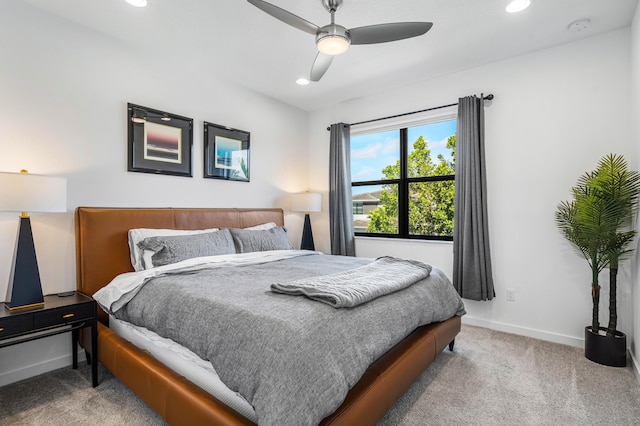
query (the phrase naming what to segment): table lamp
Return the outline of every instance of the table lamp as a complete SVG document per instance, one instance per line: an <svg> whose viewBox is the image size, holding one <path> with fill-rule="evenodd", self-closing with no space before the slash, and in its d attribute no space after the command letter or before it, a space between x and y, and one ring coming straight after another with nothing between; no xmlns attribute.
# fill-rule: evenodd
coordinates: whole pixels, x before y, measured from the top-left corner
<svg viewBox="0 0 640 426"><path fill-rule="evenodd" d="M66 212L66 179L32 174L28 174L25 169L18 173L0 172L0 211L22 212L16 246L10 273L10 279L5 304L10 310L40 307L44 305L44 301L38 267L30 220L27 212Z"/></svg>
<svg viewBox="0 0 640 426"><path fill-rule="evenodd" d="M301 245L301 250L315 250L309 213L312 212L318 212L322 211L322 193L317 193L306 192L304 193L292 194L291 203L291 210L295 212L305 212L305 217Z"/></svg>

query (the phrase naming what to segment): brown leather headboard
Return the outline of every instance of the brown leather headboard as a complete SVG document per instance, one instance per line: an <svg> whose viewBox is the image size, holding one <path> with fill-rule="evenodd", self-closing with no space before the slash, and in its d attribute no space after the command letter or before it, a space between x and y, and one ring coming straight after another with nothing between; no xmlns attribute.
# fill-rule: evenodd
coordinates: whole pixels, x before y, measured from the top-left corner
<svg viewBox="0 0 640 426"><path fill-rule="evenodd" d="M128 229L140 228L193 229L220 228L243 228L273 221L278 225L284 225L283 209L201 209L179 208L111 208L77 207L75 215L77 289L84 294L91 295L111 281L117 274L133 271L130 259L128 241Z"/></svg>

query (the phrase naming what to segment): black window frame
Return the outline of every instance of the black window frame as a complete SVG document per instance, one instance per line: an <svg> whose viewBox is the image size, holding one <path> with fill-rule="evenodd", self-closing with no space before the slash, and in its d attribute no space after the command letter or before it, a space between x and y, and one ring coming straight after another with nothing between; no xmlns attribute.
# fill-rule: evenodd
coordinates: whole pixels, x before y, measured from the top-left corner
<svg viewBox="0 0 640 426"><path fill-rule="evenodd" d="M409 187L411 183L432 182L455 181L455 174L451 175L430 176L422 177L408 177L408 166L407 168L409 150L408 129L416 126L407 125L397 129L399 131L400 157L400 179L388 179L352 182L350 187L398 184L398 234L381 233L354 232L354 235L360 237L370 237L400 239L426 240L437 241L453 241L453 236L431 235L418 235L409 233Z"/></svg>

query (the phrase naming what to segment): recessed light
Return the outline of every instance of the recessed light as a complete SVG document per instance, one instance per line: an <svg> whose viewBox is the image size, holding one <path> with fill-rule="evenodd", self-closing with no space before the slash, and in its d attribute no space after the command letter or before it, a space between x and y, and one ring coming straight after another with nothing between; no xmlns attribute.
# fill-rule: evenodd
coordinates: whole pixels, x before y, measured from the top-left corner
<svg viewBox="0 0 640 426"><path fill-rule="evenodd" d="M298 78L296 81L297 84L300 85L307 85L311 82L306 78Z"/></svg>
<svg viewBox="0 0 640 426"><path fill-rule="evenodd" d="M124 0L128 3L133 6L138 7L146 7L147 5L147 0Z"/></svg>
<svg viewBox="0 0 640 426"><path fill-rule="evenodd" d="M521 11L525 9L530 6L530 0L513 0L507 5L506 10L509 13L516 13Z"/></svg>

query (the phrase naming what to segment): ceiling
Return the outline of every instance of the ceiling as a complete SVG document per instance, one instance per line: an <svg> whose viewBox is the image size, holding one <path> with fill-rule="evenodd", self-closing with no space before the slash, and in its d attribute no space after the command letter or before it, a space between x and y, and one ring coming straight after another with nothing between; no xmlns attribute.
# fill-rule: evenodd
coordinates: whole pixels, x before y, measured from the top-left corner
<svg viewBox="0 0 640 426"><path fill-rule="evenodd" d="M420 21L434 22L433 28L423 36L384 44L352 46L346 53L335 58L330 68L319 82L300 87L294 81L300 77L307 77L316 55L314 37L275 19L243 0L149 0L146 8L131 7L123 0L20 0L141 51L182 58L194 69L249 88L304 110L311 111L363 96L557 45L592 36L630 25L638 0L533 0L529 9L517 14L505 13L506 0L346 0L336 15L336 23L348 28L389 22ZM319 0L268 0L273 4L320 26L328 24L331 19ZM580 32L569 31L567 26L574 21L587 18L591 21L590 27Z"/></svg>

